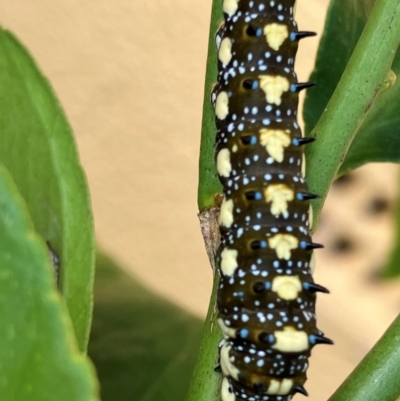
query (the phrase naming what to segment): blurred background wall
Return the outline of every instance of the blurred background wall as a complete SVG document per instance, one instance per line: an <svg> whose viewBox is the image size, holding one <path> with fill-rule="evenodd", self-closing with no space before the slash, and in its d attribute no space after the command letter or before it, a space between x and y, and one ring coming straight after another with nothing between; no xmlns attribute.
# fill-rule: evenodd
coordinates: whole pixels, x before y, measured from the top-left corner
<svg viewBox="0 0 400 401"><path fill-rule="evenodd" d="M114 1L1 0L0 5L0 23L15 33L30 50L53 85L74 129L81 157L89 182L92 197L98 243L125 268L149 286L183 307L200 316L206 313L211 286L212 276L199 231L196 202L198 155L205 69L211 1L194 0ZM378 213L371 212L371 204L380 197L386 201L389 210L396 192L397 167L384 165L368 167L353 174L351 179L335 185L328 200L316 241L326 243L326 249L318 252L316 281L330 288L332 295L320 296L318 306L320 328L337 344L333 347L320 347L313 352L308 385L311 401L322 401L330 394L374 343L397 314L399 299L396 284L384 284L376 280L376 271L383 262L391 245L391 218L385 207ZM299 29L322 32L328 0L316 0L311 3L300 0L297 9ZM306 81L313 67L318 38L311 38L301 42L296 68L300 81Z"/></svg>

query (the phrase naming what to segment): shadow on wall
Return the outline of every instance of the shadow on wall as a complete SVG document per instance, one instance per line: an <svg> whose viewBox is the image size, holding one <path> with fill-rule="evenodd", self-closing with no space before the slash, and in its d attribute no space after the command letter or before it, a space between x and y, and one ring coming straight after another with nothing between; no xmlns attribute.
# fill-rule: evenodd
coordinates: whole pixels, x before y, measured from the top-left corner
<svg viewBox="0 0 400 401"><path fill-rule="evenodd" d="M102 401L138 401L183 400L187 392L198 350L203 326L201 321L163 298L153 293L140 284L133 278L125 273L109 257L102 253L98 253L96 267L94 315L89 347L89 354L95 365L100 382Z"/></svg>

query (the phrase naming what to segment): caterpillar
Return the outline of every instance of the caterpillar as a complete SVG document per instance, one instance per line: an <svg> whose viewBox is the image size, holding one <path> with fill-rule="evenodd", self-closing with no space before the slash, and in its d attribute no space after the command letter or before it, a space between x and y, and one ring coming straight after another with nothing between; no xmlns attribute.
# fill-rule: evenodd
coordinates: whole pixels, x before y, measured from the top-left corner
<svg viewBox="0 0 400 401"><path fill-rule="evenodd" d="M219 346L219 361L222 372L221 401L290 401L295 393L308 394L304 387L310 354L313 346L320 343L333 344L316 326L315 306L316 292L330 292L325 288L315 283L312 276L315 262L313 250L322 246L311 241L312 211L310 200L318 196L308 192L305 176L305 160L303 147L314 139L304 137L297 122L298 95L300 91L312 86L311 82L299 83L293 68L299 40L316 34L298 31L294 16L295 0L223 0L224 20L216 32L218 63L217 82L212 89L211 98L214 107L217 131L216 142L216 169L223 188L223 199L220 210L219 222L221 243L216 256L220 278L217 297L218 322L223 338Z"/></svg>

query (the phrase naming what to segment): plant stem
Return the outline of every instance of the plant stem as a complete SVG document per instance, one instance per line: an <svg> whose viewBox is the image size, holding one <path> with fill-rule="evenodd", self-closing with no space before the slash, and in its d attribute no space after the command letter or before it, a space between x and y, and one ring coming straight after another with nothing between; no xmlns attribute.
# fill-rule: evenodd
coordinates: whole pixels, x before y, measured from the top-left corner
<svg viewBox="0 0 400 401"><path fill-rule="evenodd" d="M200 152L199 167L198 208L200 212L207 208L218 206L215 200L215 195L222 192L222 187L217 176L214 158L216 131L214 111L211 103L210 96L212 85L216 82L217 72L217 51L215 43L215 36L219 23L223 20L221 0L213 0L208 50L207 64L204 95L203 112Z"/></svg>
<svg viewBox="0 0 400 401"><path fill-rule="evenodd" d="M400 193L399 188L393 209L391 212L394 220L394 228L395 230L394 235L394 239L392 247L391 252L383 268L380 273L382 278L389 279L393 279L399 277L400 273Z"/></svg>
<svg viewBox="0 0 400 401"><path fill-rule="evenodd" d="M400 382L399 378L400 364L400 317L399 315L372 349L338 389L329 399L329 401L396 401L400 394Z"/></svg>
<svg viewBox="0 0 400 401"><path fill-rule="evenodd" d="M309 136L318 138L316 143L309 146L306 152L308 165L312 166L307 173L307 179L311 192L319 194L320 198L313 201L314 217L313 229L317 228L318 218L330 187L335 178L352 141L374 101L381 91L385 88L394 56L400 42L400 0L378 0L375 5L368 21L338 85L319 121Z"/></svg>
<svg viewBox="0 0 400 401"><path fill-rule="evenodd" d="M217 354L218 344L222 337L216 321L217 315L216 306L216 297L219 279L219 275L215 273L214 278L212 295L204 328L203 336L195 368L193 374L188 394L186 401L214 401L218 399L219 382L221 377L220 373L212 371L217 365Z"/></svg>
<svg viewBox="0 0 400 401"><path fill-rule="evenodd" d="M217 220L219 210L214 207L219 206L216 196L222 192L222 187L217 175L214 158L216 131L214 111L211 102L210 95L212 84L216 81L217 73L217 51L214 39L219 23L223 20L221 0L213 0L209 39L204 95L202 129L200 150L199 169L198 204L202 229L207 251L214 273L213 288L198 357L186 400L191 401L215 401L219 397L218 393L221 375L213 370L217 366L218 344L222 336L217 325L216 297L219 280L219 275L216 271L216 267L214 263L216 250L219 244L219 232Z"/></svg>

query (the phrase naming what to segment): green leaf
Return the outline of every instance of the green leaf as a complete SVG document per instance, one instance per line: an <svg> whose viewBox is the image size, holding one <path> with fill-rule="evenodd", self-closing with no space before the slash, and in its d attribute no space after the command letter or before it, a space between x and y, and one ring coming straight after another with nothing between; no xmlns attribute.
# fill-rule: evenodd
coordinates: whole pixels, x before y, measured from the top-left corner
<svg viewBox="0 0 400 401"><path fill-rule="evenodd" d="M10 176L4 167L0 167L0 312L1 319L0 332L0 399L10 401L96 401L97 387L92 366L78 350L66 308L55 288L53 271L48 250L43 241L34 231L26 206Z"/></svg>
<svg viewBox="0 0 400 401"><path fill-rule="evenodd" d="M313 97L311 90L306 106L306 120L309 128L314 127L309 136L317 138L317 141L306 148L306 154L308 166L307 177L310 191L320 195L319 199L313 201L314 219L313 230L317 225L319 215L331 184L336 177L356 134L374 103L382 101L388 86L388 79L394 56L400 41L400 0L377 0L369 18L336 88L329 100L330 93L324 97ZM312 78L320 81L321 88L335 86L325 78L336 73L327 69L330 64L335 65L341 56L342 51L341 47L346 46L345 40L350 40L355 29L352 25L359 26L358 16L363 14L364 8L353 8L360 4L354 0L332 0L326 27L328 33L324 37L318 58L316 71ZM333 35L327 36L337 24L350 38L341 36L341 42L334 41ZM313 126L323 109L323 113L317 124ZM354 18L348 21L346 12ZM350 161L344 164L341 171L349 165ZM330 51L322 58L323 52L328 52L328 47ZM311 113L315 113L317 117L310 117ZM386 94L392 92L392 87ZM325 67L325 73L321 72ZM342 23L343 18L346 23Z"/></svg>
<svg viewBox="0 0 400 401"><path fill-rule="evenodd" d="M87 186L84 174L80 165L72 133L65 116L48 82L43 76L28 53L12 34L0 28L0 130L1 134L0 147L0 162L7 167L26 203L36 231L55 249L61 260L61 291L66 301L80 350L85 350L89 333L92 308L92 292L94 269L94 244L93 223Z"/></svg>
<svg viewBox="0 0 400 401"><path fill-rule="evenodd" d="M318 88L308 91L305 103L305 111L304 115L307 134L313 129L326 107L343 73L364 28L376 0L333 0L329 9L324 33L321 40L315 68L309 80L318 82ZM400 114L398 110L400 106L400 82L399 80L388 90L384 90L373 104L354 139L339 171L338 176L369 162L400 162ZM400 73L400 55L398 51L393 62L392 69L396 75ZM389 87L393 80L393 75L387 77ZM357 85L364 86L363 79L357 81ZM395 51L398 47L394 47L391 51Z"/></svg>
<svg viewBox="0 0 400 401"><path fill-rule="evenodd" d="M166 300L150 292L117 267L113 261L103 255L98 255L96 265L95 296L93 326L89 346L89 354L94 362L100 378L102 401L139 401L182 400L187 390L195 360L202 330L202 322Z"/></svg>

